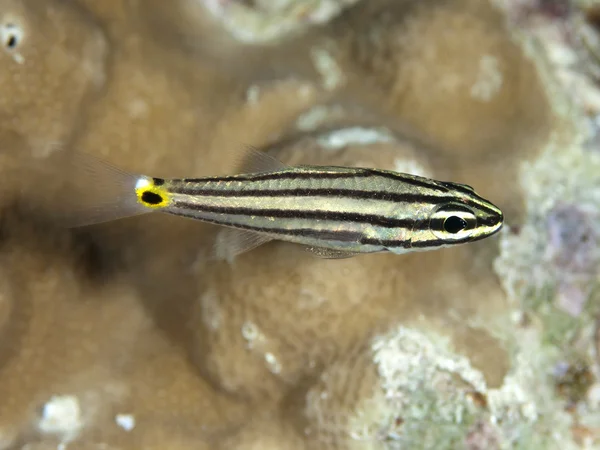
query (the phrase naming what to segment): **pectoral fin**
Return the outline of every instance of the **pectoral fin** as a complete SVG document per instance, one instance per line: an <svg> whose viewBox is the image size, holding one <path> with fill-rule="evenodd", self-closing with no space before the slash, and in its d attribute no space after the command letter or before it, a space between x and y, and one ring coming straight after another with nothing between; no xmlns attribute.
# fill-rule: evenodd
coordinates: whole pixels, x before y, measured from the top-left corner
<svg viewBox="0 0 600 450"><path fill-rule="evenodd" d="M270 236L250 231L233 228L222 228L217 235L213 250L215 259L226 260L231 263L236 256L249 251L272 240Z"/></svg>

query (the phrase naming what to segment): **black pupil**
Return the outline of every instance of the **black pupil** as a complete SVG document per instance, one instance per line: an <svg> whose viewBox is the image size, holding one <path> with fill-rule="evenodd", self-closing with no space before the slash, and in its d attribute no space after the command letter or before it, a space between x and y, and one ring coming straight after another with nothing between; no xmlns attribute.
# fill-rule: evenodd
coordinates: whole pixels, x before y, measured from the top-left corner
<svg viewBox="0 0 600 450"><path fill-rule="evenodd" d="M145 203L149 204L154 205L160 204L163 200L163 199L160 195L153 192L148 191L144 191L141 196L141 200Z"/></svg>
<svg viewBox="0 0 600 450"><path fill-rule="evenodd" d="M457 216L452 216L447 218L444 222L444 230L450 233L454 234L459 232L467 227L467 222L463 219Z"/></svg>

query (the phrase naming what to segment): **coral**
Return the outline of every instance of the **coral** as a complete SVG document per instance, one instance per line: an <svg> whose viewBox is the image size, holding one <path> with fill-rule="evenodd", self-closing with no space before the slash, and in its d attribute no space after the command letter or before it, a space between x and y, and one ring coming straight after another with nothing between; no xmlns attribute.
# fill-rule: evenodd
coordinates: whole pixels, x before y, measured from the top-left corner
<svg viewBox="0 0 600 450"><path fill-rule="evenodd" d="M598 131L600 104L595 77L594 4L512 0L226 1L0 0L1 85L0 227L0 448L210 449L449 448L481 449L588 448L600 442L600 382L597 284L599 180ZM508 226L496 237L458 248L405 255L368 255L336 261L319 259L292 245L273 242L238 257L231 263L207 260L216 228L164 215L149 215L76 230L64 230L57 220L65 199L55 185L67 171L65 158L75 151L91 152L127 170L159 176L195 176L232 173L246 144L261 148L290 164L333 164L393 169L469 184L504 210Z"/></svg>
<svg viewBox="0 0 600 450"><path fill-rule="evenodd" d="M33 1L19 1L3 0L0 5L1 14L0 25L3 47L1 54L3 70L1 83L10 95L3 95L0 107L3 113L2 133L11 133L28 142L32 152L42 156L72 139L75 124L80 121L82 108L105 85L108 44L102 30L87 12L73 5L69 6L59 1L46 2L40 7Z"/></svg>
<svg viewBox="0 0 600 450"><path fill-rule="evenodd" d="M278 0L274 1L260 0L249 2L242 0L194 0L200 2L208 11L221 20L222 24L239 40L249 42L262 42L274 40L302 30L309 24L321 24L326 23L345 9L355 4L359 0Z"/></svg>
<svg viewBox="0 0 600 450"><path fill-rule="evenodd" d="M317 384L307 393L305 413L310 424L306 432L309 440L326 448L399 448L452 448L464 441L479 407L485 405L485 401L481 402L486 385L482 374L472 368L466 358L448 352L442 339L434 334L401 327L386 335L378 336L373 341L371 348L347 354L323 371Z"/></svg>

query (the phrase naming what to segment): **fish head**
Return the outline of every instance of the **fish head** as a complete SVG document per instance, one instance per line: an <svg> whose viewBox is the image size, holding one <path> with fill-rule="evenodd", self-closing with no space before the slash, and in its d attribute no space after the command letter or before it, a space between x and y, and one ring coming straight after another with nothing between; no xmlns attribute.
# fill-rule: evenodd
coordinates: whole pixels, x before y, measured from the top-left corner
<svg viewBox="0 0 600 450"><path fill-rule="evenodd" d="M502 228L504 217L502 211L496 206L476 193L472 187L464 184L448 182L442 182L454 195L454 200L438 205L431 209L428 220L431 234L447 245L477 241L493 235Z"/></svg>
<svg viewBox="0 0 600 450"><path fill-rule="evenodd" d="M471 186L455 183L447 183L442 184L454 195L443 203L434 202L422 205L412 228L408 233L411 238L403 248L387 249L395 253L432 250L480 240L491 236L498 232L502 227L504 219L502 211L492 203L478 195Z"/></svg>

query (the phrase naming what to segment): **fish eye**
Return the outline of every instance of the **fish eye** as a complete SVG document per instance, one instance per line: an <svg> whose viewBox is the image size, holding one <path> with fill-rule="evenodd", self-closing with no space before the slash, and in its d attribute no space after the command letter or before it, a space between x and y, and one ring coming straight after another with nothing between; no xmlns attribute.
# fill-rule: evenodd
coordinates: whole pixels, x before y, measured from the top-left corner
<svg viewBox="0 0 600 450"><path fill-rule="evenodd" d="M459 240L467 238L471 235L477 224L477 217L471 208L462 203L448 203L440 206L431 213L429 225L430 230L437 238L448 241Z"/></svg>
<svg viewBox="0 0 600 450"><path fill-rule="evenodd" d="M443 226L444 230L451 234L455 234L468 227L468 225L466 220L458 216L450 216L444 220Z"/></svg>

